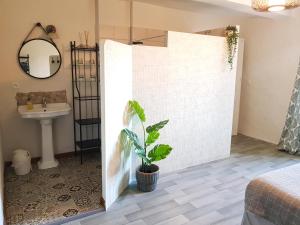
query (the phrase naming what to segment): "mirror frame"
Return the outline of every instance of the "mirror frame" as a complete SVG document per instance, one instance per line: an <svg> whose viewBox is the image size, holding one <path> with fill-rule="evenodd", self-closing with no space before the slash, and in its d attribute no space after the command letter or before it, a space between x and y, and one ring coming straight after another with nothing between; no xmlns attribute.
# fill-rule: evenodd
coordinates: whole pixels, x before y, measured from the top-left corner
<svg viewBox="0 0 300 225"><path fill-rule="evenodd" d="M19 49L17 57L18 62L21 69L24 73L33 78L40 79L48 79L55 75L60 70L62 62L62 59L61 54L55 43L43 38L32 38L34 39L30 39L22 43L20 48ZM24 45L29 42L33 41L35 40L40 40L45 41L49 43L53 46L55 47L59 54L60 59L60 63L58 68L56 72L51 75L47 77L36 77L32 75L31 74L24 71L21 64L19 59L20 57L20 53Z"/></svg>

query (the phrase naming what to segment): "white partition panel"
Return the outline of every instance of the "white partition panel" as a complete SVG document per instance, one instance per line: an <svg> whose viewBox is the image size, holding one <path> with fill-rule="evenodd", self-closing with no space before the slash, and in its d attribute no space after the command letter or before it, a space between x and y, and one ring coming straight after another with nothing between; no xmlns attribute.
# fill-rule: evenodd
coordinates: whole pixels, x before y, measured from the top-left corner
<svg viewBox="0 0 300 225"><path fill-rule="evenodd" d="M173 32L168 32L168 48L141 46L133 46L133 97L143 105L150 124L167 118L171 120L161 133L160 142L172 145L174 150L167 159L158 163L162 173L169 172L230 156L230 149L233 118L236 72L236 61L234 67L231 71L226 61L226 39L221 37ZM139 161L133 161L133 172Z"/></svg>
<svg viewBox="0 0 300 225"><path fill-rule="evenodd" d="M101 137L102 141L101 145L102 153L102 182L103 186L102 190L106 208L109 208L119 195L127 186L129 182L131 159L130 155L125 153L120 146L120 132L124 127L128 126L126 119L124 117L128 100L132 98L132 50L130 46L108 40L102 43L101 44L100 53L101 51L100 60L101 76L100 80L101 88Z"/></svg>
<svg viewBox="0 0 300 225"><path fill-rule="evenodd" d="M101 46L101 101L103 172L103 195L107 208L113 203L135 175L135 169L141 160L125 154L120 147L119 138L121 129L128 126L124 118L127 103L129 99L136 99L144 106L147 119L147 125L166 119L170 119L169 123L161 132L160 143L170 144L174 149L170 156L165 160L158 163L162 173L170 172L207 162L224 158L230 156L230 149L233 119L236 73L236 59L232 71L226 60L226 39L221 37L173 32L168 32L168 47L130 46L111 41L105 41ZM134 122L133 129L140 133L140 124Z"/></svg>

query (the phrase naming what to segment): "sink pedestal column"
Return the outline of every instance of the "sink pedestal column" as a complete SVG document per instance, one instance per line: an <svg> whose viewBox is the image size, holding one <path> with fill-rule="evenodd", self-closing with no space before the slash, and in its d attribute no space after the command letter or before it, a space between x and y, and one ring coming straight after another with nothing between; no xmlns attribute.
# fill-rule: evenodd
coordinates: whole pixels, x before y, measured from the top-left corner
<svg viewBox="0 0 300 225"><path fill-rule="evenodd" d="M55 159L54 154L53 141L52 124L52 120L50 119L42 119L40 121L42 132L42 155L41 159L38 163L38 168L41 169L45 169L52 168L58 166L58 161Z"/></svg>

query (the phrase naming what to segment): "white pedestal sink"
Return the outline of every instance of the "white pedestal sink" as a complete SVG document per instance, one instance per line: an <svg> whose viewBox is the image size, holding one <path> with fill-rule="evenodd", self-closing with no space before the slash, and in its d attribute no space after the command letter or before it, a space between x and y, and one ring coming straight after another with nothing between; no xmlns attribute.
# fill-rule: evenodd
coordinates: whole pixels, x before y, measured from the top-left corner
<svg viewBox="0 0 300 225"><path fill-rule="evenodd" d="M18 107L18 111L22 118L29 119L36 119L40 121L42 132L42 155L41 159L38 163L38 169L45 169L54 167L58 166L58 162L54 156L53 140L52 125L52 120L55 118L66 115L70 113L71 109L70 105L66 103L49 103L46 108L43 108L41 104L34 104L33 108L32 110L28 110L26 105Z"/></svg>

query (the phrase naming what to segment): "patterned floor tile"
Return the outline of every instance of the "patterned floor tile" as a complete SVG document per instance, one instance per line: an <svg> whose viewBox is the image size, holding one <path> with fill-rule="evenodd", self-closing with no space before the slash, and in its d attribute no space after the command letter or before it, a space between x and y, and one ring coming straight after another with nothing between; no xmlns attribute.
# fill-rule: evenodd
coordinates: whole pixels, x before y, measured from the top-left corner
<svg viewBox="0 0 300 225"><path fill-rule="evenodd" d="M98 153L87 154L84 164L80 165L79 158L73 157L67 157L59 160L59 167L43 170L39 170L36 165L33 165L33 170L30 174L23 176L16 176L12 168L7 168L5 174L5 208L7 221L7 225L27 225L44 224L49 222L53 222L82 213L95 210L101 208L100 202L101 192L101 159Z"/></svg>

